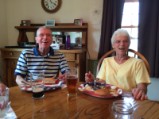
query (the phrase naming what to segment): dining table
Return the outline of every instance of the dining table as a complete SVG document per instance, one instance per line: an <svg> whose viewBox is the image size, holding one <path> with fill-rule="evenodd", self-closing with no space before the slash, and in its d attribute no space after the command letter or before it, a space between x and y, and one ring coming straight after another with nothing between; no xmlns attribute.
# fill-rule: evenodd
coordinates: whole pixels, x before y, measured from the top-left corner
<svg viewBox="0 0 159 119"><path fill-rule="evenodd" d="M55 90L46 91L45 94L44 98L38 99L36 99L32 98L32 92L30 91L26 91L22 90L17 86L10 88L10 97L11 107L15 113L17 118L18 119L114 119L112 108L112 105L114 101L119 100L129 99L129 97L124 97L120 96L109 98L100 98L89 95L82 92L78 90L76 96L68 96L67 93L67 87L59 88ZM139 101L141 100L134 100L134 119L159 119L159 102L157 102L149 100Z"/></svg>

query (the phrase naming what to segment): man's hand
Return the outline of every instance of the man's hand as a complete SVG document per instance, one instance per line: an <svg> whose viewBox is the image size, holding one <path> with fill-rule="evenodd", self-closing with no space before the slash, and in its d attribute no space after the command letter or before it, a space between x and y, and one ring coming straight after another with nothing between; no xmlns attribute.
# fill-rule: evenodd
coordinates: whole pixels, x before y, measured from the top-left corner
<svg viewBox="0 0 159 119"><path fill-rule="evenodd" d="M66 83L66 74L61 75L63 74L59 75L58 80L64 82L62 83Z"/></svg>

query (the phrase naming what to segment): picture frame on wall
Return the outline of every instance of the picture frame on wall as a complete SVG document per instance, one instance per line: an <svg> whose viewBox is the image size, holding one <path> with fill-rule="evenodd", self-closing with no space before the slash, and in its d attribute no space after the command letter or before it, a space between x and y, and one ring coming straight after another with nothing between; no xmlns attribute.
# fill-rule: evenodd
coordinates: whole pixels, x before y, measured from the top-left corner
<svg viewBox="0 0 159 119"><path fill-rule="evenodd" d="M75 25L79 25L82 26L83 22L83 20L81 19L74 19L74 23Z"/></svg>
<svg viewBox="0 0 159 119"><path fill-rule="evenodd" d="M45 24L47 26L55 26L55 20L47 20Z"/></svg>

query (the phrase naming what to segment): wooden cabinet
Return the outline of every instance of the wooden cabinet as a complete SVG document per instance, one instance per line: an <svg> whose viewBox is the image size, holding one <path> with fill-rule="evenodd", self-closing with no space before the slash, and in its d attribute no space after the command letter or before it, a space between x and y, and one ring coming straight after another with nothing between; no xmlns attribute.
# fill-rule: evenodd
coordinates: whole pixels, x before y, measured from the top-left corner
<svg viewBox="0 0 159 119"><path fill-rule="evenodd" d="M82 32L82 45L83 49L85 47L87 50L87 43L88 29L88 25L87 23L83 23L83 25L82 26L73 24L74 23L56 23L55 26L50 27L50 29L54 32ZM19 35L17 41L17 43L22 42L29 42L27 35L27 32L34 32L35 35L36 31L39 27L45 25L43 24L31 24L31 26L15 26L15 28L19 31Z"/></svg>
<svg viewBox="0 0 159 119"><path fill-rule="evenodd" d="M19 52L20 51L11 49L7 49L3 48L5 49L1 49L1 56L3 65L1 69L3 69L2 72L3 76L2 74L2 79L5 84L10 87L13 86L17 85L16 84L15 79L14 72L17 62L17 60L19 56Z"/></svg>
<svg viewBox="0 0 159 119"><path fill-rule="evenodd" d="M63 32L82 32L82 47L79 49L68 49L70 50L62 49L58 50L63 53L64 53L70 67L77 67L78 71L79 80L81 81L85 81L84 80L86 69L86 59L87 45L87 41L88 27L87 23L85 23L81 26L77 25L75 25L72 23L56 23L56 25L52 27L50 27L52 31ZM3 71L3 75L2 77L5 84L10 87L16 85L14 73L17 62L18 59L21 52L24 48L13 48L9 47L11 48L1 48L1 56L3 64L3 68L2 66ZM17 43L24 42L29 42L27 36L27 32L32 32L36 33L36 31L39 27L45 25L43 24L32 24L29 26L15 26L15 27L19 32L19 37L18 35Z"/></svg>
<svg viewBox="0 0 159 119"><path fill-rule="evenodd" d="M2 70L3 68L3 82L9 87L15 86L16 85L14 73L16 67L17 61L21 52L24 49L20 48L19 49L17 48L1 48L1 54L3 65ZM86 70L86 51L85 49L82 49L78 50L58 50L61 52L65 55L66 59L67 60L70 67L77 67L78 71L78 74L80 81L84 81L84 77Z"/></svg>

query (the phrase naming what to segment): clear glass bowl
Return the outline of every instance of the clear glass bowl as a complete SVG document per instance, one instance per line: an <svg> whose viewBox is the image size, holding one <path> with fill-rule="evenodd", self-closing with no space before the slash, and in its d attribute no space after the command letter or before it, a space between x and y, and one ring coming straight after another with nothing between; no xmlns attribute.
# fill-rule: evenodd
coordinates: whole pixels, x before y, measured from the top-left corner
<svg viewBox="0 0 159 119"><path fill-rule="evenodd" d="M133 119L133 114L134 110L132 104L126 101L122 100L116 100L118 101L114 101L112 105L112 108L115 119Z"/></svg>

